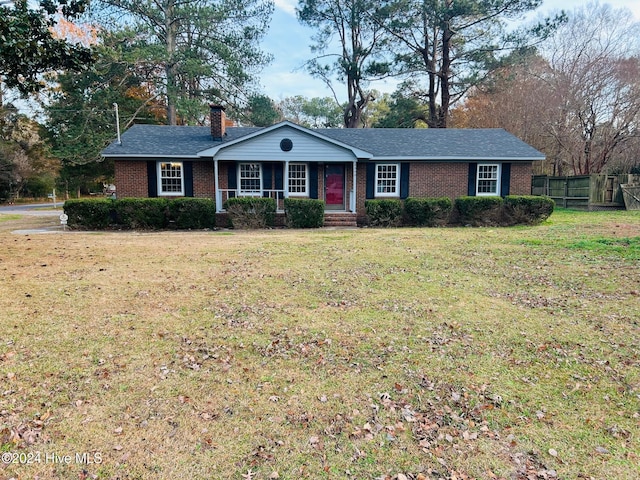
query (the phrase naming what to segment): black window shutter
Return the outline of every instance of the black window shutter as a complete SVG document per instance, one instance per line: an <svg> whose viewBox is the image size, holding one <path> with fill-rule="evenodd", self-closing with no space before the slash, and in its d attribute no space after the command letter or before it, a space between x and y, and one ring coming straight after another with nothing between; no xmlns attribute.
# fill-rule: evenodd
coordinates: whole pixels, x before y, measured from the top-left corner
<svg viewBox="0 0 640 480"><path fill-rule="evenodd" d="M262 166L262 188L265 190L270 190L274 187L272 185L273 173L273 163L264 163Z"/></svg>
<svg viewBox="0 0 640 480"><path fill-rule="evenodd" d="M185 161L183 164L184 186L184 192L186 197L194 197L193 184L193 162L189 161Z"/></svg>
<svg viewBox="0 0 640 480"><path fill-rule="evenodd" d="M236 162L230 162L228 165L228 188L232 190L234 190L238 188L237 177L237 169Z"/></svg>
<svg viewBox="0 0 640 480"><path fill-rule="evenodd" d="M157 173L157 162L153 161L147 161L148 185L148 197L153 198L158 196L158 187L157 180L158 182Z"/></svg>
<svg viewBox="0 0 640 480"><path fill-rule="evenodd" d="M400 199L406 199L409 195L409 179L410 163L402 163L400 166Z"/></svg>
<svg viewBox="0 0 640 480"><path fill-rule="evenodd" d="M468 184L468 189L467 196L476 196L476 185L477 167L477 163L469 163Z"/></svg>
<svg viewBox="0 0 640 480"><path fill-rule="evenodd" d="M502 197L509 195L510 187L510 179L511 163L503 163L501 170L501 176L500 193Z"/></svg>
<svg viewBox="0 0 640 480"><path fill-rule="evenodd" d="M368 163L366 169L366 199L375 199L375 191L376 169L376 163Z"/></svg>
<svg viewBox="0 0 640 480"><path fill-rule="evenodd" d="M308 168L309 174L308 183L309 181L309 197L312 199L318 199L318 163L310 163Z"/></svg>

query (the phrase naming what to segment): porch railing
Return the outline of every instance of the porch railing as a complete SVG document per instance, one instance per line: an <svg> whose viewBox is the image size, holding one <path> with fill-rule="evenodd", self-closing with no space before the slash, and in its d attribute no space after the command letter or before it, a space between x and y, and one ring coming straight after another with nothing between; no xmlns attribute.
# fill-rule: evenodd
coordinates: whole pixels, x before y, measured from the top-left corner
<svg viewBox="0 0 640 480"><path fill-rule="evenodd" d="M216 204L218 212L225 212L224 205L229 198L242 197L257 197L272 198L276 200L276 213L284 213L284 206L285 190L242 191L238 189L219 189L216 195ZM356 204L356 198L353 190L347 190L347 211L355 212Z"/></svg>
<svg viewBox="0 0 640 480"><path fill-rule="evenodd" d="M219 212L225 212L224 205L229 198L244 197L252 197L273 198L276 202L276 213L284 213L284 206L285 190L271 190L249 191L242 191L239 189L219 189L216 195L216 207Z"/></svg>

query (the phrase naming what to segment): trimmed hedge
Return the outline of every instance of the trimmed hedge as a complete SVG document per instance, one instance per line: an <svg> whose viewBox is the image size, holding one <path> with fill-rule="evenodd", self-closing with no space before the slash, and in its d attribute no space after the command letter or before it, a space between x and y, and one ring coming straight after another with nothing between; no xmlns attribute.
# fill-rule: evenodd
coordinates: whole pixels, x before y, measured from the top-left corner
<svg viewBox="0 0 640 480"><path fill-rule="evenodd" d="M446 197L430 198L420 198L410 197L405 200L404 208L406 217L409 224L417 226L427 226L431 227L439 225L443 225L447 223L453 207L453 203L450 198Z"/></svg>
<svg viewBox="0 0 640 480"><path fill-rule="evenodd" d="M275 199L271 198L253 197L238 197L228 199L225 203L225 209L233 227L240 229L260 229L273 226L275 221L276 203Z"/></svg>
<svg viewBox="0 0 640 480"><path fill-rule="evenodd" d="M215 228L216 224L216 214L215 203L212 199L198 198L177 198L179 199L170 200L168 204L168 224L170 228L181 229L204 229Z"/></svg>
<svg viewBox="0 0 640 480"><path fill-rule="evenodd" d="M365 200L365 207L370 226L387 227L391 227L400 226L402 223L403 207L403 203L401 200L393 199L382 199L380 200Z"/></svg>
<svg viewBox="0 0 640 480"><path fill-rule="evenodd" d="M107 199L82 199L66 201L63 208L68 217L68 226L73 227L91 229L105 229L111 227L131 229L163 229L169 227L179 229L202 229L215 227L215 202L210 199L186 198L171 199L153 198L126 198L117 200Z"/></svg>
<svg viewBox="0 0 640 480"><path fill-rule="evenodd" d="M464 225L479 226L495 226L501 224L503 200L501 197L493 196L464 196L455 199L455 207L459 223Z"/></svg>
<svg viewBox="0 0 640 480"><path fill-rule="evenodd" d="M323 226L324 222L324 210L325 206L324 201L312 199L301 199L287 198L283 201L286 214L286 218L287 226L291 228L319 228Z"/></svg>
<svg viewBox="0 0 640 480"><path fill-rule="evenodd" d="M554 212L555 203L553 199L545 196L532 196L506 196L504 199L504 209L505 223L512 225L536 225L546 220Z"/></svg>
<svg viewBox="0 0 640 480"><path fill-rule="evenodd" d="M163 229L167 227L168 223L168 200L163 198L126 198L117 200L114 204L118 224L125 228L138 229Z"/></svg>
<svg viewBox="0 0 640 480"><path fill-rule="evenodd" d="M76 199L68 200L64 203L63 210L68 217L68 223L69 227L75 227L91 229L104 229L109 227L109 225L115 223L114 200L106 199L92 199L88 200Z"/></svg>
<svg viewBox="0 0 640 480"><path fill-rule="evenodd" d="M455 217L454 223L476 226L536 225L546 220L553 212L555 204L549 197L524 195L502 197L458 197L453 204L449 198L408 198L404 203L399 199L368 200L364 203L370 226L389 227L401 226L404 217L409 224L424 226L445 225L450 217ZM156 198L126 198L117 200L109 199L83 199L66 201L63 207L70 227L92 229L120 228L135 229L203 229L216 227L215 202L211 199L187 198L170 199ZM229 218L235 228L256 229L273 226L275 219L276 201L271 198L240 197L229 199L225 204ZM288 227L294 228L318 228L324 224L324 202L318 200L289 198L284 201Z"/></svg>

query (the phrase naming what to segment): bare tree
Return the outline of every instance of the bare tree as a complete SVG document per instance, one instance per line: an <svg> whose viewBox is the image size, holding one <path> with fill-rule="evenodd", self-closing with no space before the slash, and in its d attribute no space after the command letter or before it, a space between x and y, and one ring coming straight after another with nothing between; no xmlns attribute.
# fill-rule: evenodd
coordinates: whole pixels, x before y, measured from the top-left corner
<svg viewBox="0 0 640 480"><path fill-rule="evenodd" d="M638 144L640 113L640 26L626 10L616 10L606 5L593 4L574 11L567 23L559 28L556 34L542 45L539 54L528 57L522 67L508 67L494 72L486 82L471 91L462 107L455 110L452 120L456 126L473 127L503 127L546 153L550 168L546 171L556 175L601 173L613 162L619 167L629 164Z"/></svg>
<svg viewBox="0 0 640 480"><path fill-rule="evenodd" d="M626 9L614 9L607 4L593 3L575 10L571 16L568 23L561 27L545 46L543 53L549 61L549 71L542 79L550 84L552 96L558 100L552 107L552 119L547 126L548 134L552 137L568 168L575 174L599 173L604 170L609 161L622 151L628 141L639 134L638 125L640 118L640 23L634 22L631 14Z"/></svg>

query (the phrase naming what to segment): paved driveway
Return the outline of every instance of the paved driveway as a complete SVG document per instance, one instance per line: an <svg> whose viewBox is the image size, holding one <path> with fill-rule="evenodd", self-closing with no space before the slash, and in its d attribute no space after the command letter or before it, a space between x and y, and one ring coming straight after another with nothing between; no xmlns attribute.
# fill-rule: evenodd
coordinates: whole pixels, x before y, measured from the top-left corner
<svg viewBox="0 0 640 480"><path fill-rule="evenodd" d="M22 215L45 216L58 216L63 213L62 206L64 202L57 202L55 210L53 207L53 202L48 203L7 205L0 206L0 214L17 214Z"/></svg>

